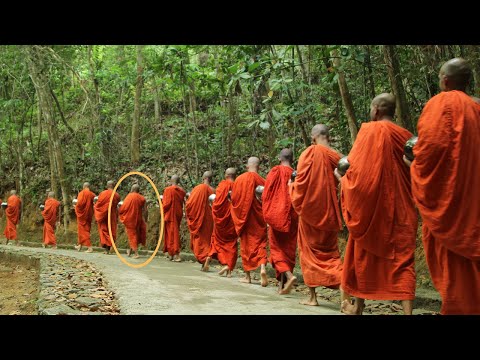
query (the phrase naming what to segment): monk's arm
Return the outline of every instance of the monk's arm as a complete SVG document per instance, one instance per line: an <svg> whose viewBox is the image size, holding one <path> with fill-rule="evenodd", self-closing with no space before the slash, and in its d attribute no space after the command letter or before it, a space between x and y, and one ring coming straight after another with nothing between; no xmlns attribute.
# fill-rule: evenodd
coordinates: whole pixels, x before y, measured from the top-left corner
<svg viewBox="0 0 480 360"><path fill-rule="evenodd" d="M165 191L163 195L162 205L163 209L164 212L168 212L170 209L172 205L172 198L169 192Z"/></svg>

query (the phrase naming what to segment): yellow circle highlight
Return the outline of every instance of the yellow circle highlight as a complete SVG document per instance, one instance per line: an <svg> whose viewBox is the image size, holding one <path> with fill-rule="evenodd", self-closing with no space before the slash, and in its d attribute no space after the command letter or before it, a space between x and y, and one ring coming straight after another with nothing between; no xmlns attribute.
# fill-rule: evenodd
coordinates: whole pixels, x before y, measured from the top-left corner
<svg viewBox="0 0 480 360"><path fill-rule="evenodd" d="M124 264L133 268L140 268L145 266L149 264L153 259L157 253L160 247L162 241L164 229L164 214L163 207L158 190L152 180L145 174L141 172L134 171L128 173L121 177L114 188L109 201L108 214L108 228L109 232L110 240L115 251L117 255ZM133 175L137 175L141 176L147 180L151 185L155 191L159 204L161 219L159 226L160 226L160 231L159 240L155 249L153 253L144 263L138 264L133 264L128 262L119 252L113 239L111 227L111 209L114 195L117 189L124 179Z"/></svg>

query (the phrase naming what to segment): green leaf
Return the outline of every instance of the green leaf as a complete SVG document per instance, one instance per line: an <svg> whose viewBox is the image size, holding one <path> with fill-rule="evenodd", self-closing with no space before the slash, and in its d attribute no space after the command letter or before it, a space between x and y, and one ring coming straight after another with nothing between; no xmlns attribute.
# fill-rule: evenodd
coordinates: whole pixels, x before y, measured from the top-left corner
<svg viewBox="0 0 480 360"><path fill-rule="evenodd" d="M248 71L251 72L252 72L260 66L260 63L259 62L255 62L251 64L250 64L248 68Z"/></svg>
<svg viewBox="0 0 480 360"><path fill-rule="evenodd" d="M264 121L259 124L260 128L263 128L261 129L266 130L270 128L270 126L269 122L265 121Z"/></svg>
<svg viewBox="0 0 480 360"><path fill-rule="evenodd" d="M236 73L238 69L238 65L236 64L228 68L228 71L233 74L234 73Z"/></svg>
<svg viewBox="0 0 480 360"><path fill-rule="evenodd" d="M282 116L281 114L274 109L272 109L272 113L274 118L277 120L281 120Z"/></svg>
<svg viewBox="0 0 480 360"><path fill-rule="evenodd" d="M241 77L239 78L247 79L251 78L251 75L245 72L243 74L242 72L239 76Z"/></svg>

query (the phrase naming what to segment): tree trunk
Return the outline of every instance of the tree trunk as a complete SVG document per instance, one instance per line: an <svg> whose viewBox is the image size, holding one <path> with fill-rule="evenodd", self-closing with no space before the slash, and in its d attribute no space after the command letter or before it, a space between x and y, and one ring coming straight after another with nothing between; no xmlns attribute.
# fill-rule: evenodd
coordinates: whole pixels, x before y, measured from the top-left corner
<svg viewBox="0 0 480 360"><path fill-rule="evenodd" d="M62 198L64 209L64 232L67 233L68 223L69 191L70 187L66 176L63 155L58 133L57 125L55 117L55 111L51 94L49 90L49 77L43 54L40 46L27 46L30 76L37 93L42 114L46 124L54 159L62 193Z"/></svg>
<svg viewBox="0 0 480 360"><path fill-rule="evenodd" d="M370 95L372 99L376 96L375 90L375 86L371 61L371 57L370 46L366 44L365 49L365 65L367 69L368 81L368 83L369 87L368 87Z"/></svg>
<svg viewBox="0 0 480 360"><path fill-rule="evenodd" d="M143 85L143 71L144 67L143 60L143 45L137 45L137 74L135 95L134 104L134 110L132 126L131 151L131 161L133 165L138 165L140 161L140 123L141 101L141 97Z"/></svg>
<svg viewBox="0 0 480 360"><path fill-rule="evenodd" d="M338 77L338 83L342 100L344 105L347 117L351 138L352 146L357 136L357 128L352 99L348 88L344 72L340 68L340 64L341 66L338 50L333 50L332 53L334 67L336 68Z"/></svg>
<svg viewBox="0 0 480 360"><path fill-rule="evenodd" d="M395 45L385 45L383 48L384 56L393 92L396 98L396 105L397 123L401 126L412 132L414 130L410 119L409 108L406 98L401 76L399 63L396 54L396 49Z"/></svg>
<svg viewBox="0 0 480 360"><path fill-rule="evenodd" d="M155 123L159 125L160 127L159 131L160 145L160 155L162 159L163 157L163 126L161 116L161 108L159 95L158 90L158 88L156 84L154 84L154 103L155 119Z"/></svg>
<svg viewBox="0 0 480 360"><path fill-rule="evenodd" d="M468 52L470 53L469 60L470 60L473 72L473 81L474 79L473 85L474 93L472 94L480 98L480 51L478 46L476 45L469 45L468 47L470 51Z"/></svg>

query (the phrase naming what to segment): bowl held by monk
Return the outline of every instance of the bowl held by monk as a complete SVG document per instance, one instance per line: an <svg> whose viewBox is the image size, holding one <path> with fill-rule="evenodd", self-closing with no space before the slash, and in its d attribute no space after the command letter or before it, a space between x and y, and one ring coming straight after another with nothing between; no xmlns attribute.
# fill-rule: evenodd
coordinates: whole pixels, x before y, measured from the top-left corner
<svg viewBox="0 0 480 360"><path fill-rule="evenodd" d="M416 144L418 140L418 138L417 136L413 136L409 139L408 139L404 147L404 153L407 159L411 161L415 160L414 159L413 148Z"/></svg>
<svg viewBox="0 0 480 360"><path fill-rule="evenodd" d="M262 195L264 190L264 186L259 185L259 186L256 187L255 191L255 195L257 199L257 200L261 202L262 200Z"/></svg>
<svg viewBox="0 0 480 360"><path fill-rule="evenodd" d="M211 194L208 198L210 205L212 205L216 197L216 194Z"/></svg>
<svg viewBox="0 0 480 360"><path fill-rule="evenodd" d="M348 158L345 156L340 159L338 163L337 168L338 173L342 176L344 176L350 165L348 161Z"/></svg>
<svg viewBox="0 0 480 360"><path fill-rule="evenodd" d="M297 172L295 171L293 171L291 175L291 182L294 182L297 175Z"/></svg>
<svg viewBox="0 0 480 360"><path fill-rule="evenodd" d="M7 208L7 203L6 202L2 202L1 205L2 208L5 209Z"/></svg>

